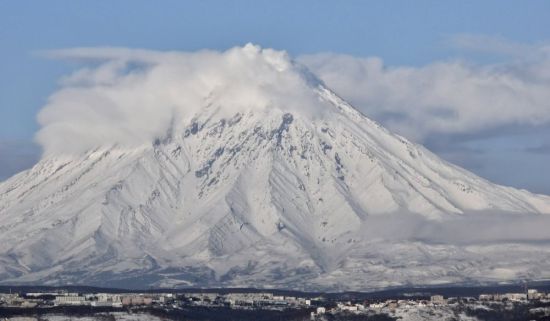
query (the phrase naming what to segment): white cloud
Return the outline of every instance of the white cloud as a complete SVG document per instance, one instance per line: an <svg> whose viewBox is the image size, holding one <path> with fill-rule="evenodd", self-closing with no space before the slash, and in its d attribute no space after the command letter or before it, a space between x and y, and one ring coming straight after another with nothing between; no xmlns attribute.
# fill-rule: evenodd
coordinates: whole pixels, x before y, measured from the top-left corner
<svg viewBox="0 0 550 321"><path fill-rule="evenodd" d="M207 97L218 97L212 103L224 106L225 110L233 112L249 108L263 108L276 105L284 108L318 113L319 102L304 89L308 85L303 73L297 72L287 53L248 45L243 48L235 48L222 52L204 50L192 53L180 52L162 52L121 48L78 48L50 51L45 55L61 59L73 59L84 63L84 67L61 81L61 88L51 96L49 102L39 114L38 119L42 127L36 136L46 153L79 152L104 144L138 145L164 136L171 125L183 124L204 105ZM391 129L420 142L427 142L429 138L457 135L473 135L502 127L525 126L537 126L550 124L550 52L546 46L509 43L502 39L467 35L460 35L450 39L454 46L462 49L502 53L512 57L510 62L490 65L477 65L459 61L441 61L419 67L385 66L381 58L371 57L363 58L337 54L318 54L298 57L298 61L306 65L332 89L372 118L378 120Z"/></svg>
<svg viewBox="0 0 550 321"><path fill-rule="evenodd" d="M160 52L119 48L79 48L47 52L47 56L63 59L74 59L85 62L86 66L62 80L60 89L51 96L48 103L39 113L38 120L42 127L35 137L47 153L77 153L99 146L116 144L130 146L153 142L156 138L164 137L169 129L178 130L178 126L185 126L194 114L208 104L215 108L219 107L230 116L239 111L268 108L274 106L287 110L310 112L319 107L319 101L311 90L305 90L311 80L289 58L285 52L259 48L251 44L221 52L214 51L184 52Z"/></svg>
<svg viewBox="0 0 550 321"><path fill-rule="evenodd" d="M299 61L305 64L331 88L371 117L381 121L387 126L410 138L422 142L432 135L445 134L470 134L506 126L538 126L550 123L550 55L547 47L508 43L500 39L461 36L454 38L455 45L465 48L481 50L484 42L489 50L504 52L514 56L513 62L490 65L475 65L460 61L448 61L436 62L420 67L386 67L382 60L376 57L362 58L338 54L318 54L299 57Z"/></svg>
<svg viewBox="0 0 550 321"><path fill-rule="evenodd" d="M415 213L397 213L385 215L368 217L362 229L363 233L373 239L396 240L416 240L428 243L440 243L460 245L491 243L515 243L519 242L532 243L550 243L550 236L547 231L550 224L550 217L546 215L523 213L524 214L490 211L469 212L442 220L430 220Z"/></svg>

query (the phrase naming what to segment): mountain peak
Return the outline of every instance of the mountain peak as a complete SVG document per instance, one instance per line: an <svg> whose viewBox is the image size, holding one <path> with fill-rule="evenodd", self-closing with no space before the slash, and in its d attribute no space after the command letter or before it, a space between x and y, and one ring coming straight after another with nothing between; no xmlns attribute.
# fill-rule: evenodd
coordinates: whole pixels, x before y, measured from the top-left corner
<svg viewBox="0 0 550 321"><path fill-rule="evenodd" d="M444 161L426 149L392 133L358 112L289 59L286 53L249 45L221 53L208 51L189 54L138 52L129 53L105 52L106 61L96 69L76 72L39 115L43 126L38 136L47 151L43 159L34 167L0 184L0 283L77 282L100 285L144 287L143 280L153 286L262 286L314 290L361 290L385 286L526 278L550 270L547 230L550 198L497 185ZM507 232L506 241L493 244L495 226ZM514 250L513 262L505 259Z"/></svg>

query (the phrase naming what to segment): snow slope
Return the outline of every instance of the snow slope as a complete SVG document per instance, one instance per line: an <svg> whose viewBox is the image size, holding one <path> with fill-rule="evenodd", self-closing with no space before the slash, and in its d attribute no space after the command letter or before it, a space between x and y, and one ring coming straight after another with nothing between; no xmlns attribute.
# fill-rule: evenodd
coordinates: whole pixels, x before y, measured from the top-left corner
<svg viewBox="0 0 550 321"><path fill-rule="evenodd" d="M444 222L473 213L484 215L485 211L540 215L550 213L550 197L496 185L442 160L424 148L388 131L363 115L301 69L292 67L288 71L302 78L319 105L315 112L274 106L270 108L246 108L233 112L224 108L224 97L212 94L192 117L152 142L131 147L119 145L101 146L83 153L47 156L31 169L0 183L0 279L2 283L84 284L137 287L156 286L240 286L338 290L361 289L412 284L508 280L519 278L541 278L550 276L550 250L544 243L506 242L502 243L460 244L429 242L415 237L415 231L405 238L381 237L376 231L377 217L413 217L423 222Z"/></svg>

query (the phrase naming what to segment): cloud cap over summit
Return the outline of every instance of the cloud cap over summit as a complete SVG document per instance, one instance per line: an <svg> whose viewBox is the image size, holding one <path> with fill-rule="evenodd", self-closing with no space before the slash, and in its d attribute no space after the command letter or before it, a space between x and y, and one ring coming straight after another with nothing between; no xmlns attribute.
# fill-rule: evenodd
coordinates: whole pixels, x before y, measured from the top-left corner
<svg viewBox="0 0 550 321"><path fill-rule="evenodd" d="M317 81L305 68L293 62L285 52L261 48L251 43L241 47L236 47L223 52L205 50L194 52L165 52L120 48L77 48L45 52L48 57L73 60L84 63L85 67L78 70L61 81L61 88L55 92L37 116L41 127L35 138L44 148L45 154L62 153L77 153L101 146L119 145L124 146L134 146L153 142L156 138L164 137L169 130L176 131L207 103L212 108L218 108L228 116L240 111L270 108L275 108L313 115L321 113L323 104L310 89Z"/></svg>

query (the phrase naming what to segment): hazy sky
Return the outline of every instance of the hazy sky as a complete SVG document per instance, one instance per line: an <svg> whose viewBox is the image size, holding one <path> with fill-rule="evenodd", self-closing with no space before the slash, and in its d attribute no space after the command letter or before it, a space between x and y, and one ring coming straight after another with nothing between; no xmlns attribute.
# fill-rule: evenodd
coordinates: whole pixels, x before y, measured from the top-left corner
<svg viewBox="0 0 550 321"><path fill-rule="evenodd" d="M168 50L192 51L207 48L222 50L249 42L285 51L307 65L332 88L367 114L394 130L423 144L445 158L496 182L550 194L550 1L544 1L203 1L18 1L0 1L0 180L34 163L41 152L32 139L38 129L36 115L59 85L60 78L81 66L73 62L46 59L37 52L51 49L106 46Z"/></svg>

